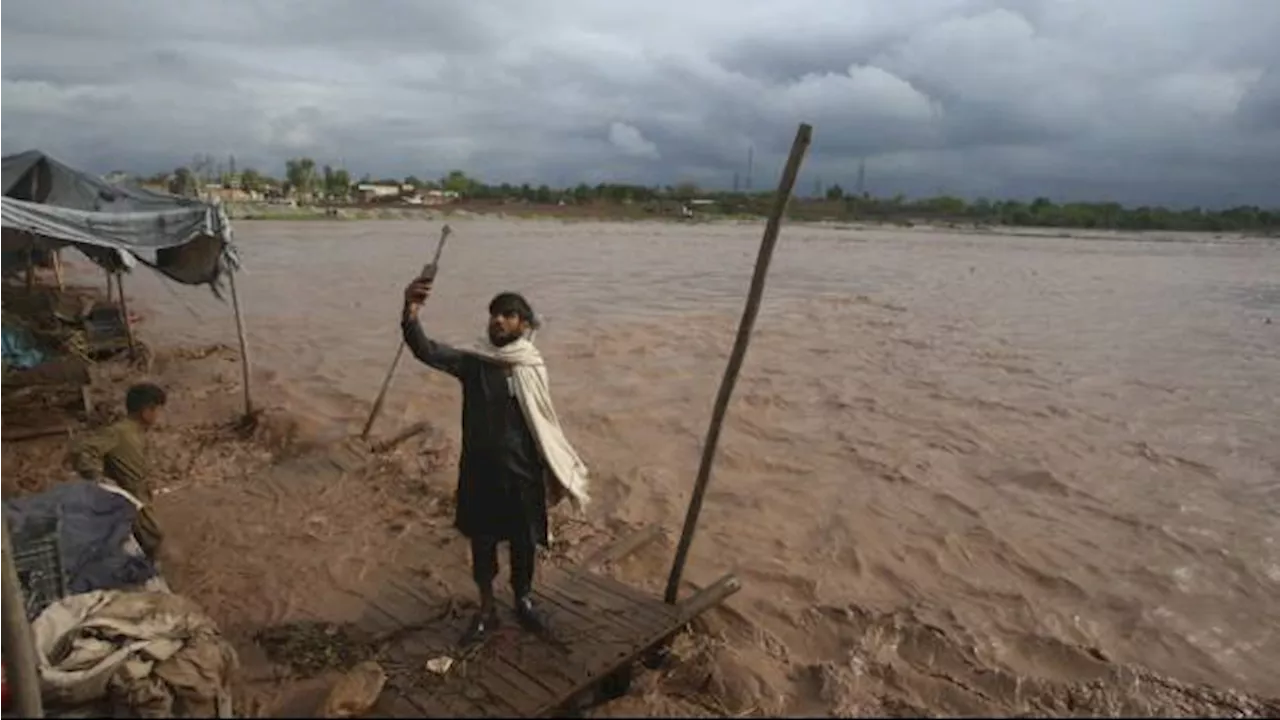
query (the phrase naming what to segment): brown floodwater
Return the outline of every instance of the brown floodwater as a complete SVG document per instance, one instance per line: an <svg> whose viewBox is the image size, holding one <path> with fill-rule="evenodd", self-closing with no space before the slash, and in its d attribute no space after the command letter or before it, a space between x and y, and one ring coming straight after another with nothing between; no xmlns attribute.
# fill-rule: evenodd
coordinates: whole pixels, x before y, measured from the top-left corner
<svg viewBox="0 0 1280 720"><path fill-rule="evenodd" d="M1078 239L807 226L785 227L754 338L728 420L689 571L701 578L737 566L745 585L738 602L752 621L786 644L791 658L822 655L824 644L800 618L806 608L852 604L887 611L900 608L960 639L984 661L1033 675L1070 675L1051 648L1065 642L1183 679L1279 695L1280 639L1280 247L1273 241L1205 237ZM548 322L536 340L548 359L556 401L567 432L593 470L594 517L607 527L659 522L678 532L715 393L740 314L761 232L757 224L572 223L456 218L435 293L423 315L428 334L461 344L481 334L487 300L498 290L522 290ZM240 223L236 235L246 270L238 277L260 392L283 404L318 434L340 436L359 427L397 345L400 291L433 250L439 224L419 221ZM200 288L169 289L148 272L129 280L153 339L235 343L231 311ZM432 417L456 433L456 383L405 358L379 429L384 430Z"/></svg>

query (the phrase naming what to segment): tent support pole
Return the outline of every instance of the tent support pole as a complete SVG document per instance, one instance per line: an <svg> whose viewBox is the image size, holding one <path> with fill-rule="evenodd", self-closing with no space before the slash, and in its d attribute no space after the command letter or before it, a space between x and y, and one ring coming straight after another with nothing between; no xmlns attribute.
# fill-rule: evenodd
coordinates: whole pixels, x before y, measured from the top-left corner
<svg viewBox="0 0 1280 720"><path fill-rule="evenodd" d="M251 389L250 355L245 332L243 316L236 286L234 269L229 268L227 272L235 319L242 365L242 379L245 413L246 418L252 417L254 411L253 407Z"/></svg>
<svg viewBox="0 0 1280 720"><path fill-rule="evenodd" d="M28 293L34 292L35 278L35 270L34 266L35 258L36 235L32 233L26 233L29 241L26 260L26 289ZM39 164L30 173L30 198L32 202L39 202L40 175Z"/></svg>
<svg viewBox="0 0 1280 720"><path fill-rule="evenodd" d="M126 333L130 356L135 358L136 354L136 341L131 319L128 308L123 285L123 272L118 272L115 277L119 302L119 306Z"/></svg>
<svg viewBox="0 0 1280 720"><path fill-rule="evenodd" d="M360 437L362 441L367 441L374 423L381 411L397 367L405 348L403 338L399 343L398 348L381 386L367 420L361 431ZM443 248L452 231L450 226L446 224L442 227L440 236L432 261L422 268L418 278L427 278L433 281L438 271Z"/></svg>
<svg viewBox="0 0 1280 720"><path fill-rule="evenodd" d="M106 302L112 302L114 293L113 290L113 273L109 270L105 270L106 282Z"/></svg>
<svg viewBox="0 0 1280 720"><path fill-rule="evenodd" d="M801 123L798 129L774 199L774 205L766 226L755 267L748 296L732 351L713 408L713 415L704 444L699 470L688 508L682 533L666 588L664 599L667 604L676 604L679 586L710 477L721 429L738 375L744 361L751 334L759 309L772 254L777 242L781 223L803 160L811 141L812 129L810 125Z"/></svg>
<svg viewBox="0 0 1280 720"><path fill-rule="evenodd" d="M52 253L53 266L57 288L60 293L65 290L65 284L61 259L61 249L54 249Z"/></svg>
<svg viewBox="0 0 1280 720"><path fill-rule="evenodd" d="M28 246L26 253L25 276L25 284L27 293L31 294L34 290L35 280L35 269L34 265L35 259L34 255L35 251L34 236L27 235L32 240Z"/></svg>
<svg viewBox="0 0 1280 720"><path fill-rule="evenodd" d="M15 690L16 712L19 717L43 718L39 671L31 628L26 616L26 611L14 561L12 542L7 519L0 519L3 524L2 571L2 594L3 646L11 649L6 659L5 671Z"/></svg>

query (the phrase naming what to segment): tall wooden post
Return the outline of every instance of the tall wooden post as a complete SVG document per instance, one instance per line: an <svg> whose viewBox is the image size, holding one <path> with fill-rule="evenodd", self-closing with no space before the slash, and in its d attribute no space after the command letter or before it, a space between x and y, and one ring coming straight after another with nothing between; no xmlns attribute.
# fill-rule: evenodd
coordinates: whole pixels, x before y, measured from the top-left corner
<svg viewBox="0 0 1280 720"><path fill-rule="evenodd" d="M57 288L60 293L65 289L65 285L62 262L61 261L61 248L52 251L52 256L53 266Z"/></svg>
<svg viewBox="0 0 1280 720"><path fill-rule="evenodd" d="M776 244L782 219L788 204L802 162L811 141L812 129L809 124L800 124L775 197L775 202L764 233L752 279L749 293L733 348L714 405L712 418L704 444L700 467L664 596L666 603L674 604L677 599L679 585L690 548L713 465L721 428L734 387L743 362L760 305L770 261Z"/></svg>
<svg viewBox="0 0 1280 720"><path fill-rule="evenodd" d="M33 292L35 283L35 271L36 233L26 233L28 241L28 247L26 255L26 275L25 280L27 293ZM32 203L39 202L39 189L40 163L37 163L30 171L30 199Z"/></svg>
<svg viewBox="0 0 1280 720"><path fill-rule="evenodd" d="M372 427L382 408L396 369L404 352L405 344L402 338L385 376L372 408L360 435L361 440L368 440ZM438 271L443 248L452 231L450 226L446 224L442 228L433 259L422 268L418 278L434 280Z"/></svg>
<svg viewBox="0 0 1280 720"><path fill-rule="evenodd" d="M136 355L136 341L131 319L123 286L123 271L118 271L115 275L120 311L122 315L122 320L125 328L130 356L133 357Z"/></svg>
<svg viewBox="0 0 1280 720"><path fill-rule="evenodd" d="M27 293L33 293L35 284L35 248L34 235L28 234L29 242L26 252L25 279L25 287Z"/></svg>
<svg viewBox="0 0 1280 720"><path fill-rule="evenodd" d="M249 351L243 317L235 280L235 269L228 268L227 273L233 306L242 365L242 376L243 398L246 418L251 417L254 412L251 389L251 368Z"/></svg>
<svg viewBox="0 0 1280 720"><path fill-rule="evenodd" d="M31 628L26 616L26 610L13 557L12 539L6 519L0 518L3 526L2 566L2 596L0 600L2 611L6 682L14 687L16 716L28 718L43 718L39 668Z"/></svg>

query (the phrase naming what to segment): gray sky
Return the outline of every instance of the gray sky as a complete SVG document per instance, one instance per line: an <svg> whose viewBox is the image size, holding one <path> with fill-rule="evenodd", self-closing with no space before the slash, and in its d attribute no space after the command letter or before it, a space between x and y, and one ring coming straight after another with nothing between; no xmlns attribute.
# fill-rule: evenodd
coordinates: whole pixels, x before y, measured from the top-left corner
<svg viewBox="0 0 1280 720"><path fill-rule="evenodd" d="M729 187L755 145L754 187L772 187L799 120L815 125L815 140L799 190L810 193L816 181L855 186L859 158L866 156L867 189L877 194L954 194L1197 204L1280 203L1280 0L645 0L364 0L224 0L196 3L156 0L12 0L3 6L3 152L37 147L88 170L166 171L205 151L281 176L285 158L302 155L375 175L438 177L455 166L492 182L635 182Z"/></svg>

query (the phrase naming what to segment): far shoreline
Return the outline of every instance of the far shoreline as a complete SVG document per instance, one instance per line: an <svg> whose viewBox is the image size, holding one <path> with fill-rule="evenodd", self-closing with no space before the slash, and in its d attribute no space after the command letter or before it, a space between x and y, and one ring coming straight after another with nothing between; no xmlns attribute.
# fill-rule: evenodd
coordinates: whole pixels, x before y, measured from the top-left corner
<svg viewBox="0 0 1280 720"><path fill-rule="evenodd" d="M479 205L466 204L429 206L302 206L235 202L225 204L232 222L315 222L452 221L482 219L532 222L646 224L700 226L761 225L766 218L751 215L703 214L687 218L642 213L610 212L610 207ZM887 231L909 233L949 233L959 235L1107 241L1170 242L1258 241L1280 243L1280 236L1267 232L1217 232L1178 230L1141 230L1003 225L968 222L946 222L900 219L826 219L788 218L785 225L843 231Z"/></svg>

